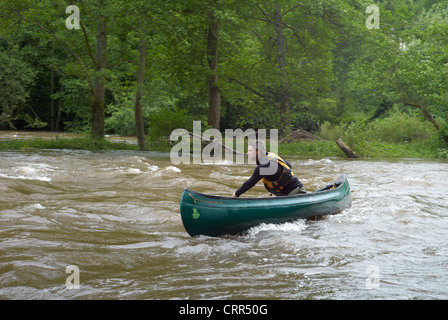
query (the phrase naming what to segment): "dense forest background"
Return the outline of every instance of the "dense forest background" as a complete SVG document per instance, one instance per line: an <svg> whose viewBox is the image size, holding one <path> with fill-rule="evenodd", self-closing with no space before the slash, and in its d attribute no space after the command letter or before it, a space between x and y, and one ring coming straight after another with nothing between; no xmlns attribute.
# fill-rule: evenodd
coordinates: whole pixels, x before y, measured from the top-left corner
<svg viewBox="0 0 448 320"><path fill-rule="evenodd" d="M81 1L49 0L0 0L0 129L32 129L89 133L99 139L106 134L137 135L143 147L146 138L153 139L168 135L175 128L192 129L193 120L202 120L202 128L235 129L279 129L282 136L297 127L332 140L344 133L354 136L361 131L378 139L400 142L437 136L439 146L446 146L448 139L448 6L447 0L391 0L375 1L353 0L287 0L265 1L230 0L152 1L87 0Z"/></svg>

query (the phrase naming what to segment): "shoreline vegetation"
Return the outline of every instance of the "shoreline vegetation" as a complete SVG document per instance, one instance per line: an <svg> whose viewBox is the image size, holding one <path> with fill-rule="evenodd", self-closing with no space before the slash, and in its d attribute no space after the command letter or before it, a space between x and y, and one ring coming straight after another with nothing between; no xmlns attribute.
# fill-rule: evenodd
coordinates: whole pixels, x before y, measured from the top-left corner
<svg viewBox="0 0 448 320"><path fill-rule="evenodd" d="M66 24L61 23L64 8L49 1L23 1L2 1L0 52L0 90L0 130L24 130L17 138L7 132L0 134L0 150L45 149L130 150L170 151L174 144L168 137L178 128L195 133L195 122L201 122L201 130L265 130L278 129L279 153L286 156L354 158L416 158L433 159L448 158L448 94L446 85L448 78L448 38L444 36L448 28L448 8L445 0L384 0L371 4L362 0L281 1L272 2L232 1L130 1L102 0L80 1L65 8ZM317 138L280 140L299 128ZM132 143L117 138L137 135ZM45 139L33 139L46 134Z"/></svg>
<svg viewBox="0 0 448 320"><path fill-rule="evenodd" d="M31 132L28 136L26 131L22 131L22 138L16 134L0 135L0 151L8 151L50 149L67 149L92 151L139 150L136 137L115 136L107 136L103 139L96 139L84 134L78 134L60 135L56 133L39 135L39 132ZM435 137L424 140L389 142L378 139L361 139L357 138L346 138L350 146L361 158L371 158L375 159L388 158L404 159L409 158L432 159L441 159L448 158L448 152L446 148L441 147ZM284 156L294 156L314 158L348 158L334 141L337 139L326 139L322 136L312 140L298 140L278 143L278 153ZM144 151L152 151L169 152L177 142L170 142L168 137L148 140ZM270 147L268 141L267 145L268 151Z"/></svg>

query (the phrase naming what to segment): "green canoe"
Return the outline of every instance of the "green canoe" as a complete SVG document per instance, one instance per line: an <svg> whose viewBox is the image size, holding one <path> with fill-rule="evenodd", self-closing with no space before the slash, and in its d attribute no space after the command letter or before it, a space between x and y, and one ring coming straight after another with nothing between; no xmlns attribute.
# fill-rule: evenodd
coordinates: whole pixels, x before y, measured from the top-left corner
<svg viewBox="0 0 448 320"><path fill-rule="evenodd" d="M224 197L202 194L186 188L183 191L180 204L180 211L183 224L190 236L204 235L211 236L220 236L237 234L262 223L282 223L298 219L315 217L337 213L351 206L350 186L345 175L341 175L338 179L329 185L314 192L305 194L300 194L291 196L254 198L242 198Z"/></svg>

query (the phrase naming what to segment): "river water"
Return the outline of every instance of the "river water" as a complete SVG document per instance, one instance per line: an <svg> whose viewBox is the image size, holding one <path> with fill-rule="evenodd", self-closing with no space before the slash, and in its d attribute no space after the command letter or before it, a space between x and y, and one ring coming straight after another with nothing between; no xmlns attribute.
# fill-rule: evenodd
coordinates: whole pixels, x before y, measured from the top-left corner
<svg viewBox="0 0 448 320"><path fill-rule="evenodd" d="M168 154L132 151L93 152L65 150L0 151L0 299L448 299L448 161L406 160L361 160L288 158L308 190L312 191L330 182L341 173L347 174L352 189L353 203L351 208L316 221L299 221L277 225L260 225L239 236L216 238L202 236L191 238L184 229L179 215L179 201L183 187L215 195L230 195L252 174L253 166L246 164L172 164ZM261 185L249 191L246 196L266 195Z"/></svg>

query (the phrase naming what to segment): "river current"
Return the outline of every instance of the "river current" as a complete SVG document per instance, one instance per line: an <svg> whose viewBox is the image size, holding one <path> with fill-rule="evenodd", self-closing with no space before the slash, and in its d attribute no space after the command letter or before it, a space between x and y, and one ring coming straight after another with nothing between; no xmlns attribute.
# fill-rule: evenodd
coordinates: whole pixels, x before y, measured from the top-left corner
<svg viewBox="0 0 448 320"><path fill-rule="evenodd" d="M94 152L67 150L0 151L0 299L367 299L448 299L448 162L412 159L400 160L380 160L310 159L288 157L297 175L310 192L325 185L342 173L347 175L351 187L353 200L352 207L340 213L316 221L304 220L277 225L266 224L255 227L242 235L218 238L202 236L191 238L183 227L179 212L179 200L184 187L210 194L230 196L252 173L254 165L233 163L173 165L167 153L128 151ZM261 183L244 195L253 197L266 195Z"/></svg>

